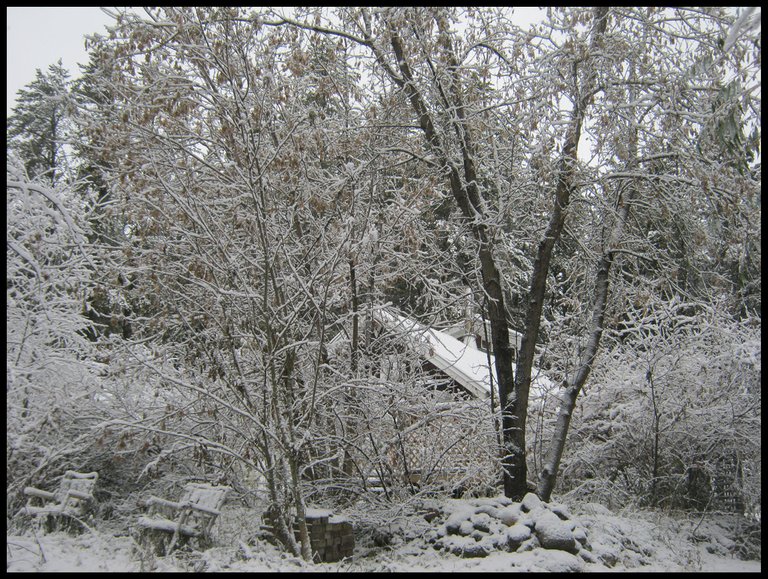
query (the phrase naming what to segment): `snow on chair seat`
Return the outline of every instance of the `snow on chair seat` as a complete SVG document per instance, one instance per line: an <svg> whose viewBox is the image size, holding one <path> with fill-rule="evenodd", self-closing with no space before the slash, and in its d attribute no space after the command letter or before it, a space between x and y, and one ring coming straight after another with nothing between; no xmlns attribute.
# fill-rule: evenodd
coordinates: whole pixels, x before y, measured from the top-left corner
<svg viewBox="0 0 768 579"><path fill-rule="evenodd" d="M82 473L71 471L66 471L61 480L58 488L54 493L31 487L26 487L22 492L28 497L27 504L19 510L19 514L45 521L44 526L49 532L56 529L63 520L71 530L78 527L69 525L72 520L79 522L81 527L84 523L82 519L88 515L94 499L93 494L98 477L98 472Z"/></svg>
<svg viewBox="0 0 768 579"><path fill-rule="evenodd" d="M214 486L202 483L189 483L185 488L180 500L176 502L153 496L146 500L145 504L147 511L145 515L139 517L137 524L142 543L152 545L157 553L163 555L168 554L178 545L185 543L191 539L197 539L204 545L210 541L211 531L219 515L230 488L226 486Z"/></svg>

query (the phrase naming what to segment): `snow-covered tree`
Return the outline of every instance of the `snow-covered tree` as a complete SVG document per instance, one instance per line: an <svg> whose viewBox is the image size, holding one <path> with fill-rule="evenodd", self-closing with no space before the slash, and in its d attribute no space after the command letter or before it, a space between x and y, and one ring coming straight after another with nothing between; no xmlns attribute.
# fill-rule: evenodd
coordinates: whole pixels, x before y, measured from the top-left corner
<svg viewBox="0 0 768 579"><path fill-rule="evenodd" d="M124 15L109 38L94 41L101 56L92 79L115 97L98 111L100 120L87 128L107 183L118 199L128 238L123 248L136 340L154 345L137 355L177 399L129 421L118 421L122 428L175 434L183 442L194 432L197 452L213 452L219 472L255 471L265 479L283 538L294 552L309 558L306 534L297 543L289 529L294 516L303 514L307 479L328 465L336 477L348 471L351 431L354 389L361 386L360 321L370 279L389 274L382 259L376 275L369 264L398 236L388 225L403 221L402 205L380 203L375 130L347 130L361 123L351 70L331 58L333 47L287 29L259 31L238 8L147 10L147 19ZM326 344L347 320L358 328L347 375L327 364ZM180 405L196 409L177 422ZM329 425L342 431L341 437L325 430Z"/></svg>
<svg viewBox="0 0 768 579"><path fill-rule="evenodd" d="M694 313L686 302L654 300L628 313L634 322L632 336L613 346L596 368L593 382L580 402L573 435L564 460L564 491L617 506L633 504L669 508L690 508L701 511L740 510L753 516L760 513L761 450L760 431L761 416L759 319L734 322L717 307L702 308ZM736 503L725 505L726 495L733 493Z"/></svg>
<svg viewBox="0 0 768 579"><path fill-rule="evenodd" d="M68 72L60 61L56 64L50 65L45 73L37 69L35 79L25 87L19 90L16 104L7 120L7 147L13 151L23 163L27 174L32 179L45 179L48 184L56 184L65 177L68 170L67 156L64 147L71 115L73 111L69 90Z"/></svg>
<svg viewBox="0 0 768 579"><path fill-rule="evenodd" d="M627 254L643 262L643 252L634 251L626 238L634 212L672 215L670 208L690 195L702 178L730 179L737 188L752 190L756 181L745 173L745 161L752 158L759 129L749 85L754 87L757 60L746 37L735 51L721 51L736 17L722 9L549 9L546 18L529 32L516 30L501 11L488 11L473 21L472 11L427 8L370 10L364 8L339 11L336 21L316 13L314 20L276 14L262 21L270 26L289 26L355 42L373 56L380 74L398 90L424 140L426 154L421 161L439 168L477 245L472 262L488 302L501 400L504 412L506 494L519 497L526 491L525 423L535 344L542 342L542 319L551 290L549 281L564 232L575 241L576 270L560 272L564 279L583 276L588 291L565 296L571 305L570 319L579 323L575 338L581 345L558 371L567 376L560 428L541 475L539 491L545 499L552 491L574 403L592 368L610 312L611 284L618 276L612 264ZM526 259L515 260L531 270L527 291L505 287L504 243L497 231L531 237ZM507 354L505 290L524 295L523 338L513 386L511 358ZM667 280L665 298L695 289L667 275L697 273L689 265L667 269L676 256L653 251L645 256L657 267L653 277ZM530 230L502 229L506 218L519 219L533 198L535 226ZM504 170L499 150L528 165L529 172ZM495 103L481 81L493 70L499 77ZM512 147L502 148L491 135L510 127ZM586 163L583 136L593 139L590 163ZM474 53L481 51L494 54L496 67ZM653 187L671 191L671 195L651 197ZM488 123L488 110L499 110L497 123ZM462 17L465 42L453 28ZM712 286L708 279L695 287L707 294ZM530 199L506 193L505 189L526 192ZM725 189L718 187L711 199L723 198ZM592 239L592 247L582 251L584 239ZM557 327L558 319L551 317L548 328ZM744 242L754 253L754 238ZM556 341L555 331L544 337Z"/></svg>
<svg viewBox="0 0 768 579"><path fill-rule="evenodd" d="M88 223L77 194L63 185L51 186L45 177L35 180L29 179L21 162L9 154L7 161L7 221L7 299L6 310L7 332L7 385L6 396L7 444L6 448L8 507L17 506L20 491L26 485L60 467L77 468L87 458L80 453L92 443L89 429L93 419L89 411L98 384L94 345L85 337L89 322L82 315L83 303L91 287L90 278L95 259L87 240Z"/></svg>

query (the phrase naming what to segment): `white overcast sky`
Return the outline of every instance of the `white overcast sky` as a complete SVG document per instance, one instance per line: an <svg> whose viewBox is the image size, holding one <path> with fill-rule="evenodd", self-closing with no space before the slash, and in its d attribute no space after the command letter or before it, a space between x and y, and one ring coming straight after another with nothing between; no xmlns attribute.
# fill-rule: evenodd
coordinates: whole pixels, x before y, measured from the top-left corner
<svg viewBox="0 0 768 579"><path fill-rule="evenodd" d="M60 57L63 65L70 73L71 77L79 77L78 63L84 64L88 61L84 45L84 36L93 33L105 33L105 25L112 24L112 19L96 6L90 7L7 7L7 115L14 104L17 91L34 80L36 69L46 70L49 65L57 62Z"/></svg>

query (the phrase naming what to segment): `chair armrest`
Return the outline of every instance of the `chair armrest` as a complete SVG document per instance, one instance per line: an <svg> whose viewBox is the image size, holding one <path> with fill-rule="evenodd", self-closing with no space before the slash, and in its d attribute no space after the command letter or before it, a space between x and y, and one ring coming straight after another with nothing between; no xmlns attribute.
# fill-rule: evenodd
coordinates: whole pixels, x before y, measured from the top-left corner
<svg viewBox="0 0 768 579"><path fill-rule="evenodd" d="M175 502L153 496L150 496L145 503L146 507L157 506L166 507L176 509L180 509L186 506L182 503Z"/></svg>
<svg viewBox="0 0 768 579"><path fill-rule="evenodd" d="M28 496L41 498L47 500L55 500L55 494L51 492L44 491L33 487L24 487L23 493Z"/></svg>
<svg viewBox="0 0 768 579"><path fill-rule="evenodd" d="M186 503L181 506L185 507L190 508L194 510L217 516L221 514L218 510L197 504L191 503Z"/></svg>
<svg viewBox="0 0 768 579"><path fill-rule="evenodd" d="M82 500L89 500L93 499L93 495L89 493L84 492L75 490L71 490L67 493L68 496Z"/></svg>
<svg viewBox="0 0 768 579"><path fill-rule="evenodd" d="M65 477L73 479L91 479L98 480L98 472L82 473L77 472L73 471L65 471Z"/></svg>

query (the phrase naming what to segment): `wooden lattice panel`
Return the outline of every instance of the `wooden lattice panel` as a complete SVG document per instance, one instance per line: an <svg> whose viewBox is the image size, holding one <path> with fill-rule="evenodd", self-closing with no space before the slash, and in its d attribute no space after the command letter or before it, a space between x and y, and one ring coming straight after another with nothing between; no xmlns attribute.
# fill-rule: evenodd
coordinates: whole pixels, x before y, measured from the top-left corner
<svg viewBox="0 0 768 579"><path fill-rule="evenodd" d="M436 418L415 429L406 431L402 438L402 446L393 466L412 482L417 482L423 486L431 483L468 486L485 482L491 482L498 467L494 451L496 444L491 428L490 418L485 412L469 411L464 407L464 413L458 412ZM404 465L402 458L404 453L406 460Z"/></svg>

